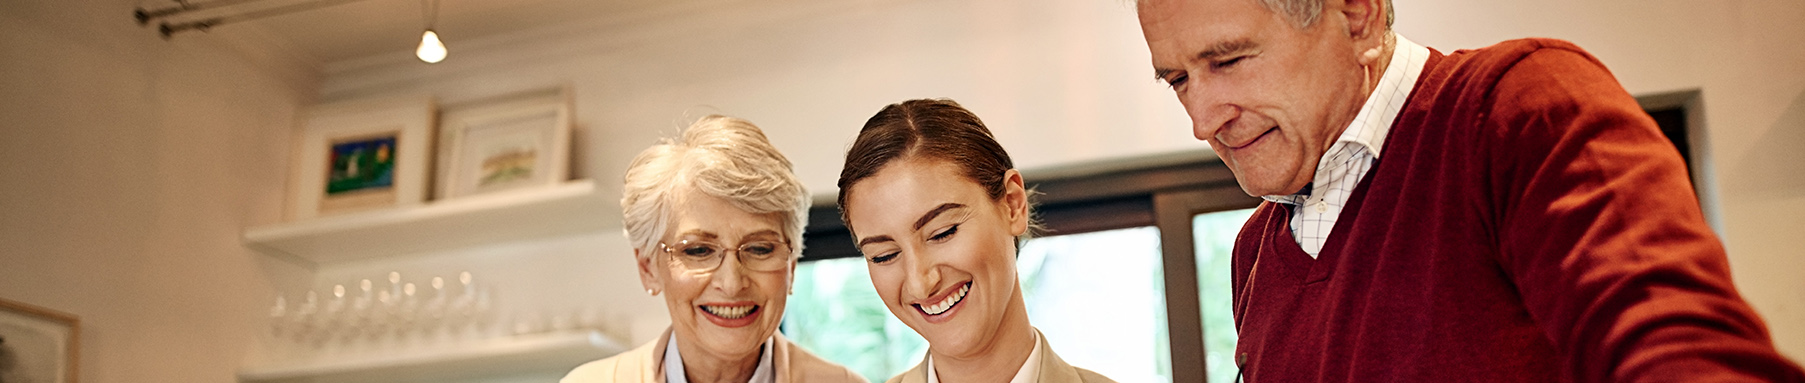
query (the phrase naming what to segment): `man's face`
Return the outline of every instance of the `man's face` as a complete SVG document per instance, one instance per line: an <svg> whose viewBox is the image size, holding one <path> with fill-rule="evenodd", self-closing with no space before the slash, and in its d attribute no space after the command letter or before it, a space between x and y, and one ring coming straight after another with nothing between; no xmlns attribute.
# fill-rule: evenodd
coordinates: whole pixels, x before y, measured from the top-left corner
<svg viewBox="0 0 1805 383"><path fill-rule="evenodd" d="M1170 84L1192 120L1195 137L1207 141L1234 173L1243 190L1253 196L1294 194L1310 182L1319 159L1357 113L1366 96L1365 73L1346 17L1335 11L1341 2L1329 0L1320 18L1309 28L1302 28L1283 14L1269 10L1253 0L1144 0L1139 6L1139 18L1157 76Z"/></svg>

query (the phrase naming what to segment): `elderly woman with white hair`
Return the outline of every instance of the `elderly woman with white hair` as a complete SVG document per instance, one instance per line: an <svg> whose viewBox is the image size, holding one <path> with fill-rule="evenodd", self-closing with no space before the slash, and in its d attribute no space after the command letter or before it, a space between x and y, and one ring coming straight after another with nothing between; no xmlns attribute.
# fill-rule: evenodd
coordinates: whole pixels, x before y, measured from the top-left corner
<svg viewBox="0 0 1805 383"><path fill-rule="evenodd" d="M771 145L756 126L742 119L708 115L689 127L678 142L667 140L638 154L626 174L622 202L625 232L634 249L639 273L647 294L663 296L673 325L664 335L636 349L576 367L561 382L568 383L644 382L649 383L707 383L866 382L863 378L844 367L815 356L776 333L794 277L809 201L806 191L794 175L791 163Z"/></svg>

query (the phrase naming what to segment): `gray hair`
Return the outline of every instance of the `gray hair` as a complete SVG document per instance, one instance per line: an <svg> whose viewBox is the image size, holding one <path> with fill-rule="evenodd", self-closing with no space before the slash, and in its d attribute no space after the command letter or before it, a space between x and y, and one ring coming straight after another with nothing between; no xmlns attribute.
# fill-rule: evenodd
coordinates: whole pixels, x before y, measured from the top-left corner
<svg viewBox="0 0 1805 383"><path fill-rule="evenodd" d="M773 146L758 127L743 119L716 115L700 118L684 131L679 140L664 139L635 157L626 173L622 201L625 235L641 256L650 256L674 218L673 207L685 193L698 192L721 199L746 212L756 214L778 213L782 218L782 233L790 242L794 257L799 257L803 246L801 233L806 223L810 200L805 188L794 174L792 163Z"/></svg>
<svg viewBox="0 0 1805 383"><path fill-rule="evenodd" d="M1259 0L1260 3L1268 9L1287 15L1302 27L1309 27L1319 20L1322 12L1324 0ZM1395 13L1391 0L1384 0L1385 14L1385 24L1387 28L1391 27L1395 19Z"/></svg>
<svg viewBox="0 0 1805 383"><path fill-rule="evenodd" d="M1323 6L1323 0L1257 0L1261 5L1268 9L1288 16L1301 27L1306 28L1312 26L1320 18ZM1391 0L1384 0L1385 14L1385 24L1389 29L1395 21L1395 13ZM1136 0L1137 5L1149 0Z"/></svg>

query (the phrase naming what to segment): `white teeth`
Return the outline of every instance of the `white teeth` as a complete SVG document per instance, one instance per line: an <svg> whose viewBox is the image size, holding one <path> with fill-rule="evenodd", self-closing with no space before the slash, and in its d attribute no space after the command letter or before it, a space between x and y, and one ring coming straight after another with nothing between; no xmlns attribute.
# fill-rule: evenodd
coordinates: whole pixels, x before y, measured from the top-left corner
<svg viewBox="0 0 1805 383"><path fill-rule="evenodd" d="M960 303L969 291L970 285L969 282L961 286L959 290L944 300L931 306L918 306L926 313L930 315L939 315L944 313L957 304Z"/></svg>
<svg viewBox="0 0 1805 383"><path fill-rule="evenodd" d="M749 314L756 306L735 306L725 307L709 306L703 305L702 309L714 315L727 319L737 319L742 318Z"/></svg>

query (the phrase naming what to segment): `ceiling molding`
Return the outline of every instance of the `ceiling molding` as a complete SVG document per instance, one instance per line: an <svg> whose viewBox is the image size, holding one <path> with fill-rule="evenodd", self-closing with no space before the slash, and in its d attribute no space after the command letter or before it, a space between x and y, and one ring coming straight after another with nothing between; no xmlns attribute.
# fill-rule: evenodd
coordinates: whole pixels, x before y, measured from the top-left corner
<svg viewBox="0 0 1805 383"><path fill-rule="evenodd" d="M212 41L244 58L251 65L264 70L302 94L312 96L323 81L325 64L298 48L292 41L261 26L248 23L230 26L231 30L192 36L184 36L180 39L198 38Z"/></svg>
<svg viewBox="0 0 1805 383"><path fill-rule="evenodd" d="M836 14L881 8L904 2L900 0L815 1L811 0L709 0L692 2L675 2L630 13L604 15L569 23L461 41L447 41L452 56L439 64L426 64L412 58L411 54L388 53L327 63L324 71L327 77L322 93L330 100L373 92L393 84L410 83L459 73L492 70L522 63L542 62L611 51L691 35L719 32L775 23L802 17L829 17Z"/></svg>

